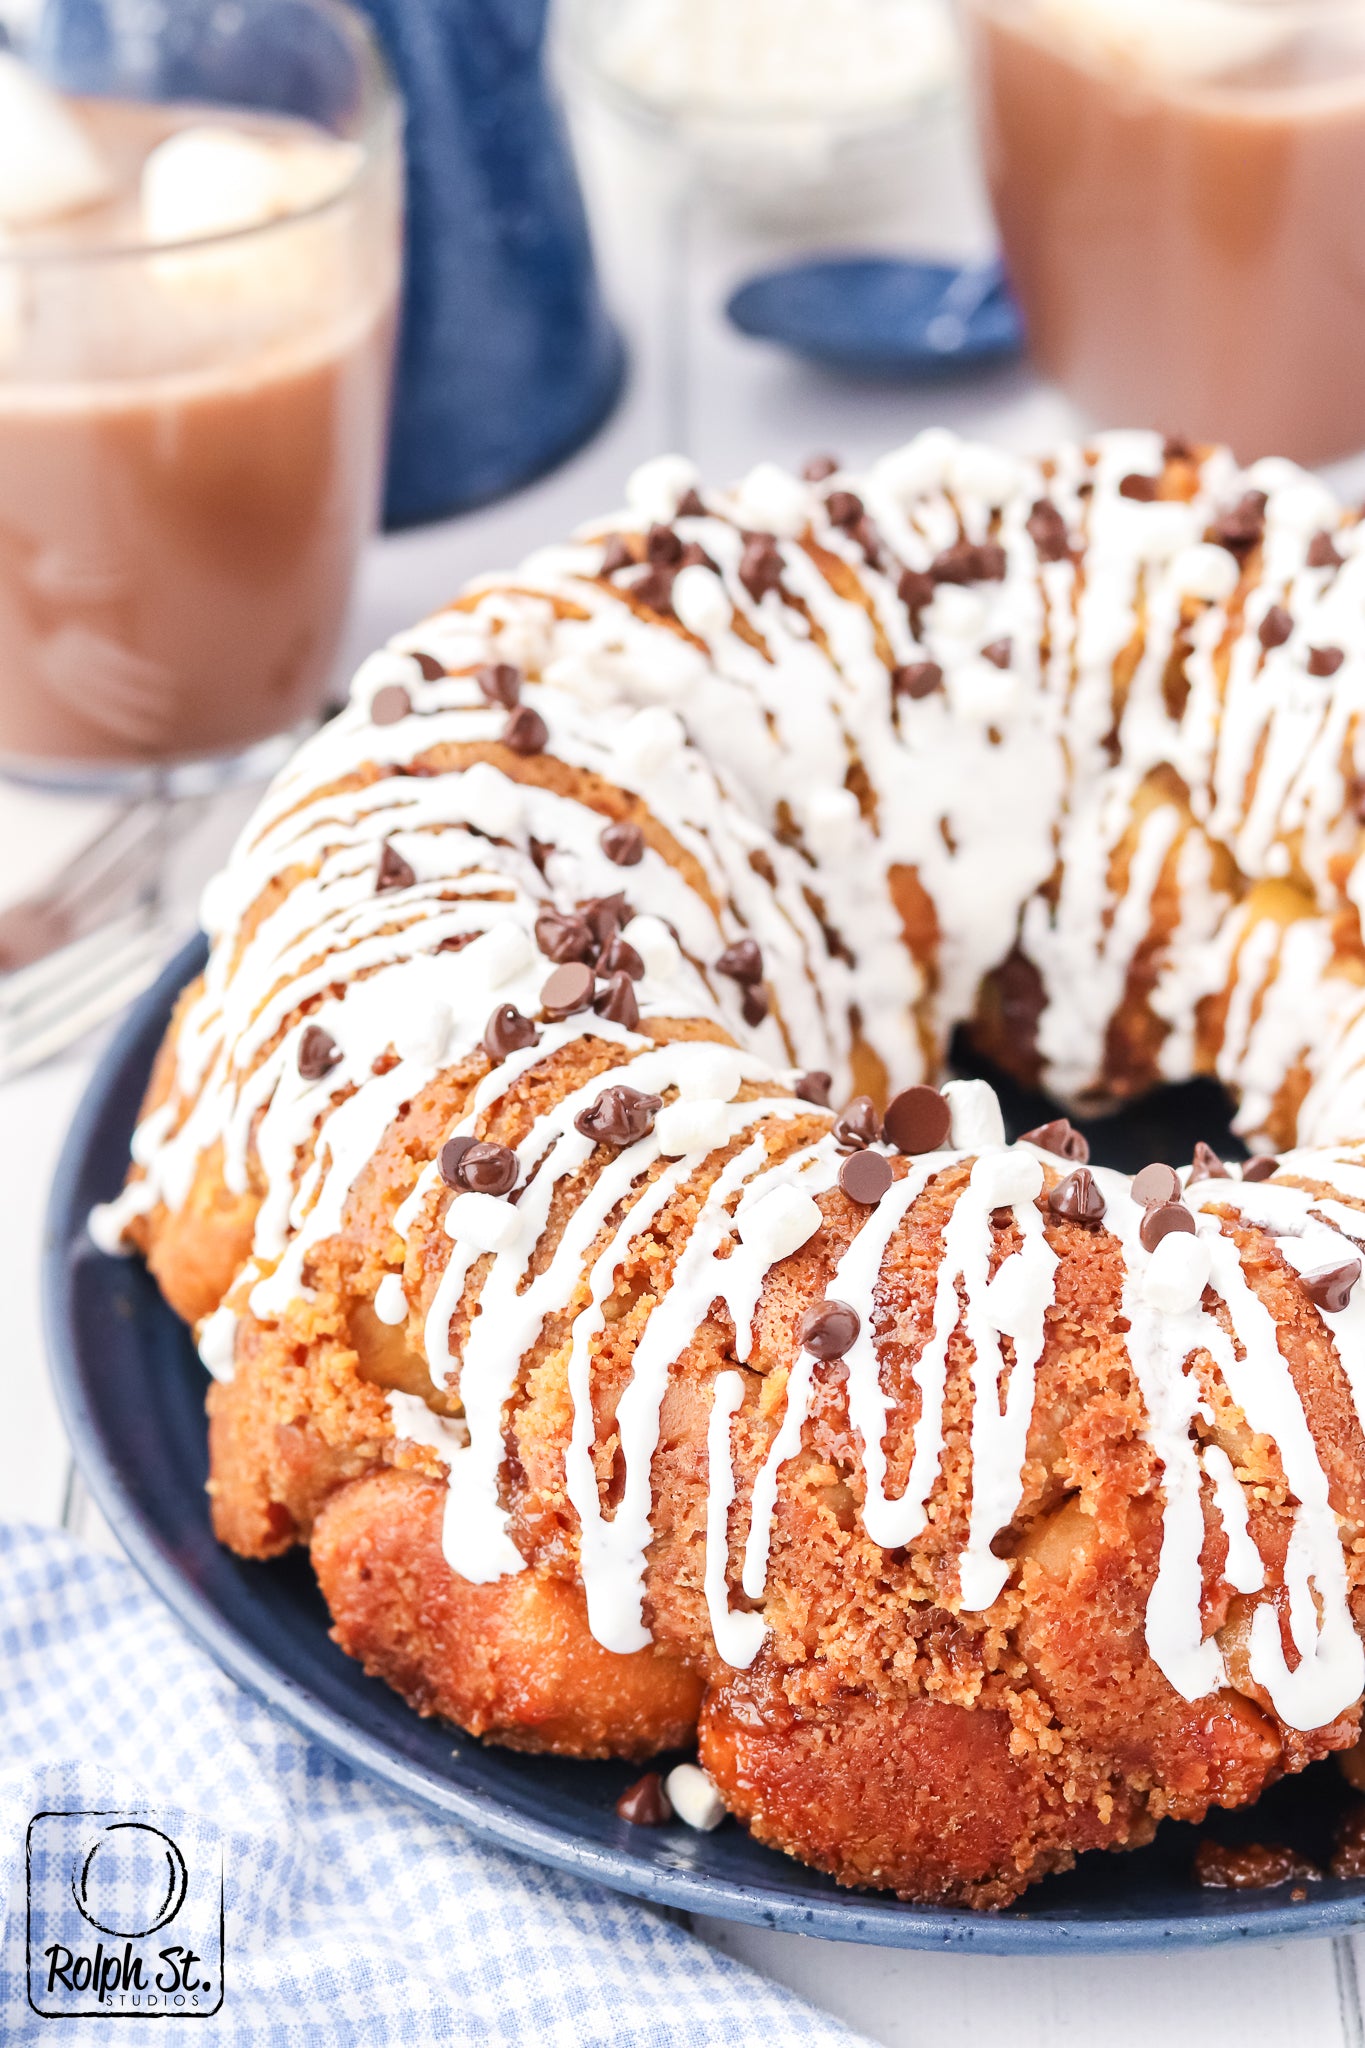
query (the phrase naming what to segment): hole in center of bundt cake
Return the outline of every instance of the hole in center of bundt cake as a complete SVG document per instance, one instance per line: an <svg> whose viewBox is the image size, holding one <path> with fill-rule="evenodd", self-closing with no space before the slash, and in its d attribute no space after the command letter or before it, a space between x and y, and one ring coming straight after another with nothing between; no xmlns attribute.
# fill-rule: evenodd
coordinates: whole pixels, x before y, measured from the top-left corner
<svg viewBox="0 0 1365 2048"><path fill-rule="evenodd" d="M1008 1134L1011 1139L1053 1118L1066 1115L1089 1139L1092 1163L1134 1174L1152 1159L1183 1162L1192 1158L1195 1144L1202 1139L1225 1161L1246 1158L1246 1147L1230 1130L1231 1103L1221 1085L1206 1079L1161 1088L1110 1111L1089 1116L1039 1090L1024 1087L975 1051L965 1032L958 1032L952 1041L950 1063L954 1074L988 1080L999 1096Z"/></svg>

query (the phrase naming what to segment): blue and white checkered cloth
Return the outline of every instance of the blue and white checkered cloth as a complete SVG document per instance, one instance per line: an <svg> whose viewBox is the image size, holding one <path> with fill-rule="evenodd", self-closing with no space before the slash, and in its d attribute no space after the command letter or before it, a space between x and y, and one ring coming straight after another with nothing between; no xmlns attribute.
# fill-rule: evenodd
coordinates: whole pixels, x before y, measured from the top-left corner
<svg viewBox="0 0 1365 2048"><path fill-rule="evenodd" d="M35 1915L61 1914L93 1941L99 1925L123 1932L131 1895L168 1860L151 1834L108 1836L83 1866L92 1891L113 1873L92 1924L77 1922L63 1828L110 1828L109 1814L145 1813L178 1844L198 1886L225 1872L225 1990L217 2016L201 2019L196 2035L237 2048L380 2048L380 2044L478 2044L478 2048L699 2048L772 2043L857 2048L843 2026L712 1950L675 1923L625 1898L481 1845L456 1824L436 1820L312 1746L224 1676L123 1562L92 1552L58 1532L0 1526L0 1893L7 1914L0 1956L0 2040L110 2047L128 2032L75 2016L56 2028L29 2007L26 1949ZM152 1851L141 1872L130 1852Z"/></svg>

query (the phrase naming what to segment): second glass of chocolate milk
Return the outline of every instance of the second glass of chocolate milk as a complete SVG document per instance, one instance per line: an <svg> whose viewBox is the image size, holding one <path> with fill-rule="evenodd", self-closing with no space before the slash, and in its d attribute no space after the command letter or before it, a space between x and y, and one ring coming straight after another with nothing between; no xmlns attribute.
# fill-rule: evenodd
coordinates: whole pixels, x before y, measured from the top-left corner
<svg viewBox="0 0 1365 2048"><path fill-rule="evenodd" d="M1181 436L1229 442L1244 460L1270 451L1319 464L1365 445L1365 0L965 0L979 124L992 200L1036 360L1100 425L1150 425Z"/></svg>
<svg viewBox="0 0 1365 2048"><path fill-rule="evenodd" d="M99 787L204 787L265 766L324 705L358 554L378 515L402 233L398 105L361 17L329 0L178 1L153 23L136 9L125 49L111 8L103 76L67 93L49 39L0 55L0 770Z"/></svg>

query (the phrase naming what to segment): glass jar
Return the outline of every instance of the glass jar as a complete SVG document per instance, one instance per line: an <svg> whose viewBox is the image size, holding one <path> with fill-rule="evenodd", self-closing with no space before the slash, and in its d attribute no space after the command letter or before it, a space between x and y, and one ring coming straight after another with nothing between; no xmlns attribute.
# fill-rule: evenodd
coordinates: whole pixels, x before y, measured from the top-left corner
<svg viewBox="0 0 1365 2048"><path fill-rule="evenodd" d="M1149 426L1197 439L1228 441L1244 460L1272 452L1317 464L1365 446L1365 8L1362 0L963 0L979 129L993 205L1036 362L1099 424Z"/></svg>

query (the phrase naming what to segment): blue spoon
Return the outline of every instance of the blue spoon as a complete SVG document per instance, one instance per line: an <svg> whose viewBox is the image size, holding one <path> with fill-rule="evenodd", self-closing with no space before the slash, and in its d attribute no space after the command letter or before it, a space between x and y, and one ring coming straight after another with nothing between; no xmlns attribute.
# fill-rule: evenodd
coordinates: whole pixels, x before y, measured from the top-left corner
<svg viewBox="0 0 1365 2048"><path fill-rule="evenodd" d="M728 318L745 334L774 343L823 366L855 374L937 376L1010 359L1023 349L1023 326L998 258L965 268L925 261L876 257L837 257L811 260L753 277L736 290L727 303Z"/></svg>

